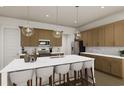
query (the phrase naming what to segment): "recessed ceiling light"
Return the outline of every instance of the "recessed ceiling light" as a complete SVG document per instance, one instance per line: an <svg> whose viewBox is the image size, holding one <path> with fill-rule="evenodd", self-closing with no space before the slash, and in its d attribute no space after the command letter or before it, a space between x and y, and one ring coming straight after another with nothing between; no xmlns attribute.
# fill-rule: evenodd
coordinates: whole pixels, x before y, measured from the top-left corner
<svg viewBox="0 0 124 93"><path fill-rule="evenodd" d="M102 6L101 6L102 9L106 7Z"/></svg>
<svg viewBox="0 0 124 93"><path fill-rule="evenodd" d="M49 17L48 13L46 16L47 17Z"/></svg>

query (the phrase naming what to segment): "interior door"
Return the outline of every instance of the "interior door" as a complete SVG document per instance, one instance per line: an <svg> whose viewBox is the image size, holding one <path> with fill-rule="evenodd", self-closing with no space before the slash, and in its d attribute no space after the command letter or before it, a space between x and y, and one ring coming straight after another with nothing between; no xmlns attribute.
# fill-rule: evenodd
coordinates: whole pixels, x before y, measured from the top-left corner
<svg viewBox="0 0 124 93"><path fill-rule="evenodd" d="M4 64L3 65L5 66L11 62L13 60L18 57L18 56L20 49L20 31L16 28L4 28L3 35L4 35L3 39L4 43L3 41L4 51Z"/></svg>

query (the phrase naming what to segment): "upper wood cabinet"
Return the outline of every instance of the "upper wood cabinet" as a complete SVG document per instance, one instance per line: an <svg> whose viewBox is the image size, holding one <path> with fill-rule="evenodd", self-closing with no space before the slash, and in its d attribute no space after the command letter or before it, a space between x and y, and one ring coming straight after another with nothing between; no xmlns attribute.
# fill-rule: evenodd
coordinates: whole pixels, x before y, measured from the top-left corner
<svg viewBox="0 0 124 93"><path fill-rule="evenodd" d="M114 35L115 39L115 46L124 46L124 21L118 21L120 22L115 22L114 24L115 36Z"/></svg>
<svg viewBox="0 0 124 93"><path fill-rule="evenodd" d="M114 25L112 24L107 24L109 25L105 25L105 46L114 46Z"/></svg>
<svg viewBox="0 0 124 93"><path fill-rule="evenodd" d="M21 46L25 47L26 46L38 46L39 43L38 42L39 39L46 39L50 40L51 45L54 46L62 46L62 37L60 38L55 38L53 35L53 31L51 30L38 29L34 29L34 33L31 37L27 37L22 34L22 31L21 34Z"/></svg>
<svg viewBox="0 0 124 93"><path fill-rule="evenodd" d="M21 30L21 45L22 47L26 46L30 46L30 37L26 37L25 34L24 36Z"/></svg>
<svg viewBox="0 0 124 93"><path fill-rule="evenodd" d="M103 26L101 27L99 27L98 30L98 46L104 46L105 44L105 27Z"/></svg>
<svg viewBox="0 0 124 93"><path fill-rule="evenodd" d="M92 36L92 46L98 46L99 45L98 42L98 29L96 27L94 30L93 28L91 32Z"/></svg>
<svg viewBox="0 0 124 93"><path fill-rule="evenodd" d="M83 40L83 42L84 46L88 46L88 36L87 38L88 34L87 31L83 31L82 33L81 31L81 40Z"/></svg>
<svg viewBox="0 0 124 93"><path fill-rule="evenodd" d="M92 32L93 34L92 30L88 30L87 33L88 46L93 46L92 37Z"/></svg>
<svg viewBox="0 0 124 93"><path fill-rule="evenodd" d="M31 37L30 38L30 42L29 40L30 44L28 45L33 46L38 46L39 42L38 43L39 37L39 33L36 29Z"/></svg>

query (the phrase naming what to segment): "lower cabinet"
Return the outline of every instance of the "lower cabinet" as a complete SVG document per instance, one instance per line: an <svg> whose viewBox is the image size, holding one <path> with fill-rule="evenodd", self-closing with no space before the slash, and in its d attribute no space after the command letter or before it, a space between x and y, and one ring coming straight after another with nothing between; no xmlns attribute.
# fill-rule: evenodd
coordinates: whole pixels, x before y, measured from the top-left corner
<svg viewBox="0 0 124 93"><path fill-rule="evenodd" d="M117 76L123 76L123 65L122 60L118 60L114 59L114 60L111 64L111 73Z"/></svg>
<svg viewBox="0 0 124 93"><path fill-rule="evenodd" d="M87 54L80 54L83 56L94 58L95 58L95 64L94 65L96 70L102 71L108 73L109 74L113 74L111 75L117 76L121 78L124 78L124 59L110 57L104 56L95 55Z"/></svg>

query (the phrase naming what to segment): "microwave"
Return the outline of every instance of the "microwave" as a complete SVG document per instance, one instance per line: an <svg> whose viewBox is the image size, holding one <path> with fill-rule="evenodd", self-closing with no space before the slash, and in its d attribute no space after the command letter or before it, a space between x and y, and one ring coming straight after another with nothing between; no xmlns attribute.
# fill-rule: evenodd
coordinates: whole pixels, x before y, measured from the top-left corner
<svg viewBox="0 0 124 93"><path fill-rule="evenodd" d="M50 46L50 40L44 39L39 39L39 46Z"/></svg>

